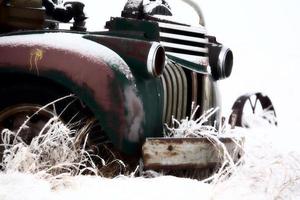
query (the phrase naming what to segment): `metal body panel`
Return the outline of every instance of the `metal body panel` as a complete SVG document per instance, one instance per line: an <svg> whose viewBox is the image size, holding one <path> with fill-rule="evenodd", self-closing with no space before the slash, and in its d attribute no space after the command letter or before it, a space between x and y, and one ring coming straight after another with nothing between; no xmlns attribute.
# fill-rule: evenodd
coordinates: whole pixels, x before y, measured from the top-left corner
<svg viewBox="0 0 300 200"><path fill-rule="evenodd" d="M32 4L30 8L28 5L21 5L21 6L17 4L13 6L7 6L3 4L0 3L0 25L1 29L16 30L21 28L24 29L42 29L44 24L45 16L45 12L41 5L40 7L37 4L35 8ZM28 1L23 1L23 3L28 3Z"/></svg>
<svg viewBox="0 0 300 200"><path fill-rule="evenodd" d="M147 69L147 61L151 55L149 52L155 42L151 42L143 40L133 39L120 37L110 36L106 35L85 35L84 38L94 41L111 49L118 53L118 54L129 66L135 81L135 85L137 89L139 95L143 103L143 107L145 111L143 127L144 127L144 137L149 137L162 136L163 130L162 118L163 106L163 99L164 91L162 83L158 77L153 77L153 75L150 75Z"/></svg>
<svg viewBox="0 0 300 200"><path fill-rule="evenodd" d="M85 35L84 38L94 41L111 49L116 52L118 52L118 55L124 59L125 61L130 67L132 71L137 77L142 76L146 78L150 78L151 76L148 71L146 66L149 55L149 52L154 42L145 41L141 40L118 37L103 35Z"/></svg>
<svg viewBox="0 0 300 200"><path fill-rule="evenodd" d="M115 145L119 147L122 151L130 153L135 153L146 135L158 131L162 131L162 125L158 123L158 125L153 124L145 125L145 116L144 103L147 99L142 100L136 86L136 82L132 75L131 71L127 65L120 56L111 50L104 46L82 38L81 35L61 33L46 33L38 34L0 37L0 66L1 72L10 71L17 71L31 74L37 76L49 78L56 82L58 82L68 88L77 95L89 106L99 120L105 131L112 140ZM140 82L138 88L146 87L148 85ZM159 93L156 88L150 94L156 93L156 97ZM159 119L159 112L151 115L157 115ZM145 134L145 127L148 129ZM156 83L147 84L150 85Z"/></svg>

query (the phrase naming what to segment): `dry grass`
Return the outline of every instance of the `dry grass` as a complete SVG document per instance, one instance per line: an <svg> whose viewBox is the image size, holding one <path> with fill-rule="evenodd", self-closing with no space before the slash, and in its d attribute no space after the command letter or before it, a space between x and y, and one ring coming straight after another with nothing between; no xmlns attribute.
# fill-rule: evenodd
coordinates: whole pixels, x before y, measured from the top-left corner
<svg viewBox="0 0 300 200"><path fill-rule="evenodd" d="M126 167L124 163L116 158L112 151L106 151L106 156L109 160L102 159L99 155L95 155L88 145L89 135L91 128L95 121L91 120L85 121L83 126L78 130L73 130L71 123L65 124L60 120L59 115L53 114L53 116L40 131L38 135L31 140L30 144L27 143L22 139L21 134L22 129L28 128L27 124L34 115L50 106L55 107L55 103L64 99L72 97L73 98L73 95L69 95L52 102L42 107L31 116L28 117L15 133L5 128L1 133L2 147L4 148L2 160L0 166L4 173L13 173L18 172L36 174L42 177L53 179L61 179L61 177L74 176L86 174L91 175L109 176L110 177L117 175ZM72 100L63 112L67 112L67 107L75 101ZM80 124L84 122L76 122Z"/></svg>
<svg viewBox="0 0 300 200"><path fill-rule="evenodd" d="M188 137L206 138L214 146L218 153L220 166L215 173L208 172L212 170L207 170L203 169L203 173L192 172L196 174L196 178L201 179L208 176L203 182L208 183L216 183L224 180L230 176L236 169L237 165L238 165L243 161L232 158L225 145L221 140L222 137L228 137L232 139L235 143L237 147L233 154L236 155L238 151L242 150L241 143L241 135L231 134L229 130L226 125L219 127L207 125L208 120L220 109L218 108L214 108L210 109L203 114L197 119L194 119L196 113L199 108L199 106L192 105L192 111L191 116L179 121L173 118L173 128L167 127L167 130L165 134L165 137L185 138ZM204 177L198 177L199 173L200 176L205 175Z"/></svg>
<svg viewBox="0 0 300 200"><path fill-rule="evenodd" d="M4 149L3 159L1 165L5 172L21 172L37 174L36 173L54 176L63 175L78 175L86 173L98 175L97 169L92 159L92 156L84 148L79 148L76 144L76 134L65 126L57 117L53 117L48 122L38 136L33 138L30 144L26 144L17 134L6 129L1 133ZM87 138L85 137L85 143ZM102 164L105 164L104 160Z"/></svg>
<svg viewBox="0 0 300 200"><path fill-rule="evenodd" d="M237 199L297 199L300 189L300 165L299 152L286 150L286 148L294 139L287 135L283 136L284 129L267 131L264 128L260 133L258 128L251 130L237 129L238 134L233 133L224 126L221 132L217 131L216 127L210 127L205 125L205 121L216 111L212 109L199 119L187 118L177 123L177 128L170 128L168 137L205 137L210 140L219 149L220 159L223 161L220 169L209 178L202 181L213 188L212 199L232 199L232 194ZM83 149L87 142L89 128L87 127L78 132L74 131L62 124L58 118L54 116L47 124L44 128L43 133L34 138L30 144L26 144L17 134L8 130L4 130L1 134L2 140L4 141L5 153L1 164L6 174L18 172L35 174L50 182L52 189L63 188L70 183L72 184L71 176L85 174L101 175L101 171L93 162L92 155ZM228 133L235 137L242 135L246 137L243 156L239 163L235 163L219 140L220 136L226 136ZM153 177L162 176L159 173L148 171L139 171L140 174L145 177ZM276 149L276 145L272 143L278 137L279 144L285 143L284 151ZM102 164L109 167L109 163L114 163L102 160ZM134 177L139 169L138 169L128 177ZM274 132L274 135L264 133Z"/></svg>
<svg viewBox="0 0 300 200"><path fill-rule="evenodd" d="M196 107L193 111L192 116L180 121L173 119L176 128L169 128L166 137L204 137L211 141L219 152L221 165L218 171L201 182L208 183L214 188L214 198L230 196L232 193L242 196L246 193L250 199L259 194L270 199L288 199L291 195L300 186L300 163L299 154L294 152L279 152L274 149L272 144L269 144L266 136L257 134L248 135L244 132L249 132L242 129L232 131L226 127L219 130L215 127L205 125L208 120L218 109L212 109L208 111L198 119L194 120L194 115L198 108ZM53 190L54 189L68 184L68 177L86 174L101 176L106 171L114 167L119 175L125 165L122 161L112 159L108 161L101 158L97 157L101 162L101 167L94 163L94 155L92 155L85 149L88 139L89 125L78 131L74 131L61 122L57 116L50 119L39 135L32 140L30 144L26 144L18 134L5 129L1 135L5 151L1 165L6 174L18 172L34 174L45 179L50 181ZM224 145L219 138L229 136L239 138L241 135L246 137L243 157L238 162L234 162ZM150 171L142 171L138 168L128 177L135 177L137 173L144 177L157 177L163 175L156 172ZM241 132L238 134L233 132ZM253 196L249 195L253 192Z"/></svg>

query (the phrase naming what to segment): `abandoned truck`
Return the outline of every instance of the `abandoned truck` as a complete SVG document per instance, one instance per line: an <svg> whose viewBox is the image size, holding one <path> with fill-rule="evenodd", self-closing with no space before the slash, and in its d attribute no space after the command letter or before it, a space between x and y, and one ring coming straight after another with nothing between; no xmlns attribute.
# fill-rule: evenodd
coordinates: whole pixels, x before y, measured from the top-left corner
<svg viewBox="0 0 300 200"><path fill-rule="evenodd" d="M1 0L0 9L0 129L17 130L28 116L32 116L27 123L30 128L20 133L25 142L29 142L41 129L54 114L58 114L63 122L68 123L78 120L96 119L95 131L90 140L95 143L109 140L114 148L123 154L138 158L142 153L142 145L152 138L162 138L145 146L148 151L154 146L166 143L163 151L173 151L176 145L199 144L194 140L180 138L176 141L162 140L164 125L171 125L172 117L179 120L190 115L192 102L201 107L196 114L197 118L210 108L220 107L220 98L216 82L230 76L233 63L233 52L218 42L214 36L208 36L200 9L191 1L186 1L194 7L199 16L199 25L193 26L167 18L173 13L166 1L127 1L120 17L112 17L106 22L105 31L89 32L85 26L84 4L79 2L67 2L62 6L58 7L55 2L47 0L33 1ZM182 160L171 161L165 165L160 161L151 161L148 154L144 154L145 166L151 168L184 166L198 167L215 162L210 156L196 158L192 161ZM234 104L233 111L229 121L233 125L242 126L243 107L254 95L244 95ZM261 103L262 107L274 110L269 98L257 93L255 103L251 104L254 112L257 102ZM207 124L218 127L222 123L220 110L208 120ZM59 29L60 24L72 20L71 30ZM195 150L192 154L198 155L200 150ZM233 145L230 140L226 140L229 146ZM199 143L208 143L202 139ZM37 113L40 108L45 108ZM179 147L183 152L184 148Z"/></svg>

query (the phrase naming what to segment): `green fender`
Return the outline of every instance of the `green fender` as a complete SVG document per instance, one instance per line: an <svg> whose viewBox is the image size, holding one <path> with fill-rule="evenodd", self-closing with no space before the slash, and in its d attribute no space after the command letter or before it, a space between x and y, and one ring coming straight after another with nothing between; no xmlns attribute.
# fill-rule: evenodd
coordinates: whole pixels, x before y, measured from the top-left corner
<svg viewBox="0 0 300 200"><path fill-rule="evenodd" d="M161 102L155 97L150 98L151 93L159 96L160 87L158 79L143 81L143 79L136 80L133 76L129 67L120 56L110 49L100 44L83 38L81 34L61 33L40 33L4 36L0 37L0 73L14 72L29 73L35 76L44 77L48 78L64 86L77 95L93 112L100 123L103 129L108 135L114 144L125 153L133 154L137 152L142 142L146 136L159 135L162 133L161 113L145 115L145 108L149 110L153 106L158 110L158 106ZM147 101L147 97L156 101L151 107L151 102ZM154 87L154 90L147 92L146 90ZM145 123L149 117L150 124ZM144 90L140 92L137 90Z"/></svg>

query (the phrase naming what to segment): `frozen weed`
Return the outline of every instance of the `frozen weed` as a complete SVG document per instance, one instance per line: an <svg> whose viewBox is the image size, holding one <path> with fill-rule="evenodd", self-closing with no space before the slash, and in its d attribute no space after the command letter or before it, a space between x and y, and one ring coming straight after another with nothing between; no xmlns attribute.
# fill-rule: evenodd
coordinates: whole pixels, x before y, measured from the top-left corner
<svg viewBox="0 0 300 200"><path fill-rule="evenodd" d="M48 122L38 136L33 138L30 144L26 144L17 134L6 129L1 133L4 149L2 161L2 169L6 172L23 172L37 174L35 173L57 176L62 174L73 175L78 175L88 173L97 174L96 166L93 161L90 154L83 148L77 148L75 145L75 139L76 137L74 131L69 129L60 121L58 117L53 117Z"/></svg>
<svg viewBox="0 0 300 200"><path fill-rule="evenodd" d="M179 121L173 118L173 128L167 127L167 131L165 133L165 137L184 138L189 137L202 138L206 138L214 146L218 153L220 167L217 172L202 182L212 182L214 183L225 180L227 177L235 171L237 165L240 164L241 160L237 161L233 159L231 154L228 151L225 145L221 140L222 137L232 139L236 145L236 150L232 153L236 156L236 152L241 151L242 148L241 143L241 136L235 135L228 133L227 134L228 130L225 125L219 129L214 126L208 125L206 124L211 117L220 109L218 108L212 108L207 111L196 120L194 118L199 106L194 107L192 104L192 113L190 117L187 117L179 122Z"/></svg>
<svg viewBox="0 0 300 200"><path fill-rule="evenodd" d="M85 174L94 175L107 176L106 172L112 173L113 170L120 172L126 165L120 160L116 159L114 154L111 152L106 152L109 159L107 162L98 155L94 155L94 151L90 151L89 137L89 133L95 122L94 120L89 120L78 130L73 130L70 123L66 124L53 112L53 115L39 132L37 136L33 137L30 143L23 141L21 130L28 128L27 125L31 117L49 106L53 106L56 102L69 97L73 97L72 95L61 98L42 107L31 116L27 118L17 131L13 132L5 128L1 133L1 138L2 144L0 144L2 149L2 160L0 164L0 168L6 173L21 172L26 173L37 174L43 177L57 180L67 176L73 176ZM100 144L91 144L95 146ZM97 159L97 163L93 162Z"/></svg>

